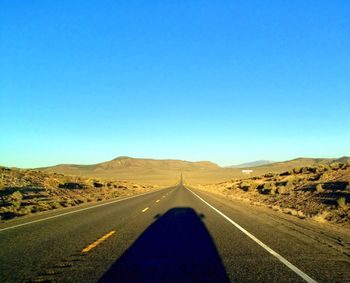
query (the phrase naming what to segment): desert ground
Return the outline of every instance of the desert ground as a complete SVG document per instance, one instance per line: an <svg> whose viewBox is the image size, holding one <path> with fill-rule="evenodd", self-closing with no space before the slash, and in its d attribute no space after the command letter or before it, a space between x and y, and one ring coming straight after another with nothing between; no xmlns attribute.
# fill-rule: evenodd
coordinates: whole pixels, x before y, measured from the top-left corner
<svg viewBox="0 0 350 283"><path fill-rule="evenodd" d="M350 236L350 162L336 162L332 160L275 172L239 177L232 177L224 182L205 184L207 180L212 181L211 176L221 170L210 163L185 163L188 168L179 168L180 162L167 161L168 167L165 171L174 174L166 181L172 185L153 184L107 177L72 175L36 170L0 167L0 231L3 237L0 256L3 263L0 276L10 282L109 282L118 277L124 281L132 275L132 282L141 282L152 276L148 263L161 258L168 268L157 267L157 271L163 278L158 282L165 282L174 276L174 270L192 270L191 275L198 282L200 278L212 278L211 282L302 282L300 278L308 278L307 282L347 282L349 277ZM205 265L209 263L217 267L214 273L209 269L192 269L193 263L201 262ZM177 272L175 282L183 281L187 273ZM176 267L168 262L175 255L179 256ZM134 270L136 264L143 271L128 273L127 269ZM183 269L188 259L189 266ZM135 159L130 162L135 166ZM163 174L160 179L166 180Z"/></svg>
<svg viewBox="0 0 350 283"><path fill-rule="evenodd" d="M49 173L33 170L13 169L4 167L0 167L0 216L2 221L18 217L60 208L70 207L89 202L96 202L115 198L143 193L161 188L155 185L150 185L138 184L128 181L120 181L109 179L75 176L71 176L55 173Z"/></svg>
<svg viewBox="0 0 350 283"><path fill-rule="evenodd" d="M277 173L267 173L263 175L240 179L235 179L217 184L203 185L197 185L196 187L202 190L212 193L222 195L229 199L236 199L244 201L254 205L266 206L278 211L293 215L300 218L310 218L320 222L336 223L350 228L350 161L346 163L331 163L330 165L322 164L311 166L296 167L290 170Z"/></svg>
<svg viewBox="0 0 350 283"><path fill-rule="evenodd" d="M336 159L297 159L285 162L269 164L252 168L253 174L246 176L240 168L223 168L211 162L193 162L174 160L137 159L126 157L121 157L111 161L93 165L61 165L34 170L0 167L0 193L1 201L0 212L1 220L5 221L13 218L50 210L138 194L174 185L179 182L180 174L184 175L186 185L215 194L219 194L229 199L238 199L250 204L269 207L274 210L290 214L300 218L310 218L317 221L338 224L348 228L350 221L350 211L349 207L350 199L350 162L348 158Z"/></svg>

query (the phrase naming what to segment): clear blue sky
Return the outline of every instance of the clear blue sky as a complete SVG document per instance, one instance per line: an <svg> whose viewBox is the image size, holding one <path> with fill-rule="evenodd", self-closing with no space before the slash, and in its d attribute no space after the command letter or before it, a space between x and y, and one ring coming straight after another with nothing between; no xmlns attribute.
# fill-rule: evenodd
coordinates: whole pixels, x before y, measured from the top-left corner
<svg viewBox="0 0 350 283"><path fill-rule="evenodd" d="M301 156L316 157L339 157L350 153L350 1L309 1L305 0L275 1L233 1L178 1L172 0L126 1L26 1L6 0L0 4L0 164L8 166L32 167L66 163L93 163L108 160L121 155L137 157L170 158L193 160L209 160L226 165L261 159L284 160Z"/></svg>

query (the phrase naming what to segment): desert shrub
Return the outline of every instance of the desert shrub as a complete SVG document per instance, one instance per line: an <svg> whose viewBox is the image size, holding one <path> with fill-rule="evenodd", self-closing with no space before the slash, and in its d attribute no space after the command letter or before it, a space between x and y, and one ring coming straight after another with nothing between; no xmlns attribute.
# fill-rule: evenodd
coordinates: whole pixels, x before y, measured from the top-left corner
<svg viewBox="0 0 350 283"><path fill-rule="evenodd" d="M318 174L311 176L309 179L309 181L318 181L321 177L323 175Z"/></svg>
<svg viewBox="0 0 350 283"><path fill-rule="evenodd" d="M48 203L44 202L39 202L37 205L33 206L32 211L34 210L34 212L37 212L49 210L51 209L51 207Z"/></svg>
<svg viewBox="0 0 350 283"><path fill-rule="evenodd" d="M42 210L40 210L38 205L32 205L31 207L30 205L31 213L35 213L40 211Z"/></svg>
<svg viewBox="0 0 350 283"><path fill-rule="evenodd" d="M331 216L329 211L321 211L321 212L314 216L313 219L319 222L324 223L328 222L330 220L330 216Z"/></svg>
<svg viewBox="0 0 350 283"><path fill-rule="evenodd" d="M255 176L250 179L255 180L259 180L263 178L259 176Z"/></svg>
<svg viewBox="0 0 350 283"><path fill-rule="evenodd" d="M341 190L346 190L347 187L349 183L345 181L336 181L332 182L326 182L323 184L323 188L327 190L334 190L332 191Z"/></svg>
<svg viewBox="0 0 350 283"><path fill-rule="evenodd" d="M86 198L85 198L82 196L77 196L75 200L76 203L79 204L83 203L87 201Z"/></svg>
<svg viewBox="0 0 350 283"><path fill-rule="evenodd" d="M263 176L266 178L270 178L274 177L275 174L273 173L267 173Z"/></svg>
<svg viewBox="0 0 350 283"><path fill-rule="evenodd" d="M325 191L322 184L320 183L316 185L316 191L319 193L321 193Z"/></svg>
<svg viewBox="0 0 350 283"><path fill-rule="evenodd" d="M285 186L280 186L279 188L278 186L277 192L280 194L288 194L289 189Z"/></svg>
<svg viewBox="0 0 350 283"><path fill-rule="evenodd" d="M257 187L258 192L261 194L270 194L274 189L274 193L276 192L276 188L273 182L267 182L263 184L262 184Z"/></svg>
<svg viewBox="0 0 350 283"><path fill-rule="evenodd" d="M50 205L51 209L55 209L60 208L62 207L59 202L55 201L50 202L48 204Z"/></svg>
<svg viewBox="0 0 350 283"><path fill-rule="evenodd" d="M345 207L346 205L346 201L345 197L340 197L337 201L339 207Z"/></svg>
<svg viewBox="0 0 350 283"><path fill-rule="evenodd" d="M243 182L240 184L240 188L244 191L248 191L250 187L250 183L246 182Z"/></svg>
<svg viewBox="0 0 350 283"><path fill-rule="evenodd" d="M259 184L260 183L254 182L250 185L250 190L254 191L258 188Z"/></svg>
<svg viewBox="0 0 350 283"><path fill-rule="evenodd" d="M266 189L270 189L273 188L275 184L273 183L275 182L266 182L265 184L264 182L264 187L262 188Z"/></svg>
<svg viewBox="0 0 350 283"><path fill-rule="evenodd" d="M321 164L317 166L316 169L316 173L321 174L331 169L330 168L329 166L324 164Z"/></svg>
<svg viewBox="0 0 350 283"><path fill-rule="evenodd" d="M57 179L50 177L46 177L43 181L42 183L43 187L48 188L57 188L59 183Z"/></svg>
<svg viewBox="0 0 350 283"><path fill-rule="evenodd" d="M335 162L331 164L330 163L330 168L333 170L338 170L340 167L340 163L336 162Z"/></svg>
<svg viewBox="0 0 350 283"><path fill-rule="evenodd" d="M295 167L293 170L294 174L300 174L302 171L302 167Z"/></svg>
<svg viewBox="0 0 350 283"><path fill-rule="evenodd" d="M292 174L292 172L290 171L286 171L279 174L281 176L288 176Z"/></svg>
<svg viewBox="0 0 350 283"><path fill-rule="evenodd" d="M9 198L9 200L10 204L16 207L20 207L21 206L22 198L23 200L23 196L19 191L15 191L17 192L12 193Z"/></svg>
<svg viewBox="0 0 350 283"><path fill-rule="evenodd" d="M293 179L289 180L288 180L285 186L286 189L291 190L295 188L295 184L293 180Z"/></svg>
<svg viewBox="0 0 350 283"><path fill-rule="evenodd" d="M80 204L85 202L86 201L82 198L77 198L73 201L77 204Z"/></svg>
<svg viewBox="0 0 350 283"><path fill-rule="evenodd" d="M31 207L22 207L16 212L17 216L23 216L31 213Z"/></svg>
<svg viewBox="0 0 350 283"><path fill-rule="evenodd" d="M311 166L309 167L307 167L308 172L311 173L316 173L317 171L317 167Z"/></svg>
<svg viewBox="0 0 350 283"><path fill-rule="evenodd" d="M71 206L76 206L76 204L75 200L71 199L67 200L67 203Z"/></svg>
<svg viewBox="0 0 350 283"><path fill-rule="evenodd" d="M62 200L64 201L60 201L60 205L63 207L67 207L70 206L67 200Z"/></svg>
<svg viewBox="0 0 350 283"><path fill-rule="evenodd" d="M59 186L59 188L68 189L83 189L87 186L84 184L82 184L74 182L67 182L62 184L59 184L58 188Z"/></svg>
<svg viewBox="0 0 350 283"><path fill-rule="evenodd" d="M98 182L93 182L93 186L96 188L100 188L104 186L102 183Z"/></svg>

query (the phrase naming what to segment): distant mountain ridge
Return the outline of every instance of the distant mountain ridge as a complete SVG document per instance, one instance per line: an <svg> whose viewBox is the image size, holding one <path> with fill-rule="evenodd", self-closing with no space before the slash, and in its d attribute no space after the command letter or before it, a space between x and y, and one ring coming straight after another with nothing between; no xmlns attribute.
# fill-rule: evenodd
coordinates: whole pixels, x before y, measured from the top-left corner
<svg viewBox="0 0 350 283"><path fill-rule="evenodd" d="M345 157L337 158L307 158L301 157L290 160L278 162L271 161L265 160L261 160L235 165L224 167L227 168L253 168L258 169L258 167L268 167L272 168L281 167L290 167L292 168L300 166L310 166L320 164L326 164L324 165L330 164L334 162L344 163L350 160L350 157L343 156Z"/></svg>
<svg viewBox="0 0 350 283"><path fill-rule="evenodd" d="M68 175L87 176L91 176L101 178L112 178L120 180L126 180L138 182L143 182L151 184L173 184L177 182L182 171L184 175L185 181L196 184L203 183L201 184L215 183L229 180L229 179L246 177L242 171L243 168L248 168L252 170L251 176L256 176L272 172L276 173L290 170L296 167L313 166L320 164L329 164L335 162L339 162L344 163L350 160L350 157L332 158L298 158L291 160L280 162L274 162L263 160L242 164L232 167L221 167L213 162L207 161L192 162L182 160L166 159L162 160L141 158L134 158L125 156L121 156L109 161L90 165L62 164L50 167L36 168L38 170L55 173L60 173Z"/></svg>
<svg viewBox="0 0 350 283"><path fill-rule="evenodd" d="M280 162L276 162L264 165L267 166L286 165L291 165L296 167L299 166L310 166L314 165L323 164L328 165L335 162L344 163L350 160L350 157L344 156L345 157L337 158L309 158L301 157L290 160Z"/></svg>
<svg viewBox="0 0 350 283"><path fill-rule="evenodd" d="M105 177L112 177L126 179L137 178L138 176L151 175L172 175L184 171L206 171L219 170L222 168L213 162L205 161L193 162L180 160L168 159L161 160L141 158L134 158L125 156L121 156L109 161L90 165L62 164L49 167L36 168L42 171L60 173L70 175L92 176Z"/></svg>

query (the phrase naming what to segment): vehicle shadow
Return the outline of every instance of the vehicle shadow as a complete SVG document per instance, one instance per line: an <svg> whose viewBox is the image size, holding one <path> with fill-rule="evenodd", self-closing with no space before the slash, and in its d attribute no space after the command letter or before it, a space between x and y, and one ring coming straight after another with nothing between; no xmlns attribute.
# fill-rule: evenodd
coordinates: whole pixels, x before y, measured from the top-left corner
<svg viewBox="0 0 350 283"><path fill-rule="evenodd" d="M194 209L190 208L173 208L168 211L162 216L156 216L157 220L146 229L141 235L132 245L110 268L97 282L230 282L214 243L209 233L201 219L204 215L198 216Z"/></svg>

